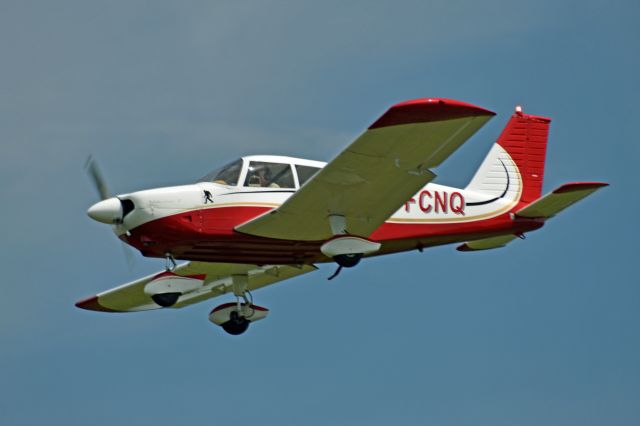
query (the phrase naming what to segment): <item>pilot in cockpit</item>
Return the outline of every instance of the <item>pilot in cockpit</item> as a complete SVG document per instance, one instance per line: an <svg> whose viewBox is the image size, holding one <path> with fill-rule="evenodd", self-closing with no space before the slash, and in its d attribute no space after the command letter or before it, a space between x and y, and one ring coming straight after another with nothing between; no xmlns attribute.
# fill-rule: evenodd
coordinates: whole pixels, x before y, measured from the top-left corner
<svg viewBox="0 0 640 426"><path fill-rule="evenodd" d="M250 175L247 181L249 187L262 187L279 188L280 186L274 182L272 180L271 172L269 168L265 166L258 166L249 171Z"/></svg>

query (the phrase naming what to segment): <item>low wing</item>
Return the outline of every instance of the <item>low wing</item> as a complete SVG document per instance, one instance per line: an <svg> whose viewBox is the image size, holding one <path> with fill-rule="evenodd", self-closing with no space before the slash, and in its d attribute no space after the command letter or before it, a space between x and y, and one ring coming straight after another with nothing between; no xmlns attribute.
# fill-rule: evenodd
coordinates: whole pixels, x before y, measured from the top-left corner
<svg viewBox="0 0 640 426"><path fill-rule="evenodd" d="M548 194L542 197L515 213L516 217L533 218L541 219L545 221L553 217L560 212L598 190L609 184L594 182L582 182L580 183L571 183L565 184ZM484 250L503 247L518 237L512 234L504 235L475 240L464 243L456 248L460 251L473 251Z"/></svg>
<svg viewBox="0 0 640 426"><path fill-rule="evenodd" d="M548 219L603 187L609 185L605 183L591 182L582 182L580 183L571 183L565 184L548 194L535 201L524 208L516 212L516 216L530 218L541 218Z"/></svg>
<svg viewBox="0 0 640 426"><path fill-rule="evenodd" d="M330 238L333 234L328 218L333 215L344 216L347 233L367 237L420 189L436 176L429 169L440 164L490 119L495 113L466 103L443 99L419 99L394 105L374 123L354 142L328 164L280 207L237 227L237 231L253 235L278 239L315 241Z"/></svg>
<svg viewBox="0 0 640 426"><path fill-rule="evenodd" d="M181 296L173 307L179 308L230 292L232 292L232 276L237 275L248 275L248 287L250 291L316 270L316 267L308 265L293 266L289 265L263 266L244 264L211 263L203 262L190 262L179 266L172 271L176 276L185 278L194 277L200 278L195 282L202 283L198 287ZM157 309L161 308L144 291L146 285L162 274L154 274L100 293L76 303L77 307L89 310L112 312L127 312Z"/></svg>

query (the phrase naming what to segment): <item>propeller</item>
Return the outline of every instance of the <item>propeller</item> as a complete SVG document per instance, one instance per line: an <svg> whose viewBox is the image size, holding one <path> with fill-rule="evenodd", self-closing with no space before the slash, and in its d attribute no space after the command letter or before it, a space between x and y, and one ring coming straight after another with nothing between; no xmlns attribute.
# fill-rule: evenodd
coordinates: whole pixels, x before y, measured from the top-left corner
<svg viewBox="0 0 640 426"><path fill-rule="evenodd" d="M119 208L121 212L125 209L124 201L113 197L108 189L106 182L99 168L97 163L93 157L90 154L85 164L85 169L87 173L98 193L102 201L93 206L89 210L89 215L95 219L104 222L104 220L100 219L92 214L92 209L101 204L104 205L113 199L112 204L119 203ZM133 267L135 263L135 259L130 248L126 243L122 242L122 250L129 272L133 272ZM118 227L118 221L114 220L113 223Z"/></svg>
<svg viewBox="0 0 640 426"><path fill-rule="evenodd" d="M85 168L95 187L102 201L112 197L108 189L104 178L99 169L97 163L90 154L85 164Z"/></svg>

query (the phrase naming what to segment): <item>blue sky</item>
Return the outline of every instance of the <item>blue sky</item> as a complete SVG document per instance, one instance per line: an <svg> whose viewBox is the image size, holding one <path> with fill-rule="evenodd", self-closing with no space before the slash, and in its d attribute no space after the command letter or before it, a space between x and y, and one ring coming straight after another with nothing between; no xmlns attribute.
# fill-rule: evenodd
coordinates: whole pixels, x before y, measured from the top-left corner
<svg viewBox="0 0 640 426"><path fill-rule="evenodd" d="M0 423L9 425L56 424L226 424L379 425L408 423L450 425L637 425L640 421L640 290L637 280L638 194L637 100L640 94L639 2L387 1L368 2L58 1L0 1L0 180L3 276L0 304ZM438 169L438 182L462 187L469 180L517 103L530 113L553 117L545 180L545 192L568 181L602 180L612 185L508 248L484 253L457 253L452 246L371 259L327 283L333 267L255 293L257 302L272 309L270 317L239 338L228 337L207 321L207 314L222 298L181 310L112 316L77 310L74 301L161 268L162 261L140 257L129 272L118 242L106 227L89 220L84 211L98 199L82 168L89 153L97 157L114 193L192 181L212 169L243 154L281 154L328 161L394 102L425 96L457 98L493 110L499 115Z"/></svg>

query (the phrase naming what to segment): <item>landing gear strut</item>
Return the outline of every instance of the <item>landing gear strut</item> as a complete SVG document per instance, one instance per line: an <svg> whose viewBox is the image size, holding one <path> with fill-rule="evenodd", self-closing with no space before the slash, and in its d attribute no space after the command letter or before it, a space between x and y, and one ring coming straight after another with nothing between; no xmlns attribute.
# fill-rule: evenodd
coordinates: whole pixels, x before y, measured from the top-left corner
<svg viewBox="0 0 640 426"><path fill-rule="evenodd" d="M165 270L168 271L173 271L177 266L177 264L175 259L172 253L168 252L166 253L165 254Z"/></svg>

